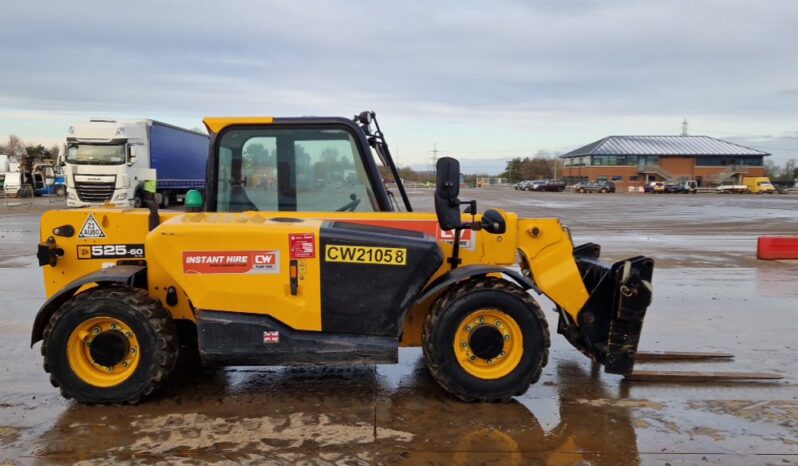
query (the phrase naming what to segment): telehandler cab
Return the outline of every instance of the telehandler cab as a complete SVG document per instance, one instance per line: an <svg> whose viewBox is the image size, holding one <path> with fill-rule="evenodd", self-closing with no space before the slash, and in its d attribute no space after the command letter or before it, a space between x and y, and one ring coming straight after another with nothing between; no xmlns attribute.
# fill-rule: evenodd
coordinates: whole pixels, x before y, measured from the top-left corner
<svg viewBox="0 0 798 466"><path fill-rule="evenodd" d="M373 112L365 112L353 118L205 118L211 136L203 211L183 213L141 209L93 208L45 212L42 219L39 252L48 298L33 322L32 345L41 340L44 368L64 396L85 403L135 403L155 390L171 373L181 348L195 346L205 365L373 364L397 362L399 346L420 346L432 375L443 388L464 401L499 401L521 394L538 379L548 359L549 335L546 319L530 291L545 295L556 304L559 331L579 350L615 374L631 374L644 317L651 300L652 258L635 257L609 265L599 262L599 245L573 246L570 233L557 219L524 218L497 208L478 214L476 202L459 200L460 166L452 157L438 160L435 214L414 213ZM391 172L403 206L381 180L378 162ZM186 199L190 207L196 192Z"/></svg>

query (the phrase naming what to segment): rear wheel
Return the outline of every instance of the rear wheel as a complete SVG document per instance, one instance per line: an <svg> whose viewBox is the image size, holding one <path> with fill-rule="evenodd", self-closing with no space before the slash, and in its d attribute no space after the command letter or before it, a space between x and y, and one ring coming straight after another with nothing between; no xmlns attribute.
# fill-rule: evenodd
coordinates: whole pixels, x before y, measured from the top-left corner
<svg viewBox="0 0 798 466"><path fill-rule="evenodd" d="M43 335L42 354L44 358L44 369L51 374L51 384L60 388L63 396L84 403L135 403L157 389L173 370L178 354L176 331L174 322L158 301L141 289L115 287L111 288L98 288L82 293L66 302L51 318Z"/></svg>
<svg viewBox="0 0 798 466"><path fill-rule="evenodd" d="M469 281L452 289L439 298L426 318L423 335L423 349L428 368L438 383L446 390L464 401L508 401L514 396L523 394L531 384L537 381L548 359L549 337L547 322L536 302L520 287L496 278L483 278Z"/></svg>
<svg viewBox="0 0 798 466"><path fill-rule="evenodd" d="M166 209L170 207L171 203L170 194L167 192L165 192L161 194L160 205L161 208Z"/></svg>

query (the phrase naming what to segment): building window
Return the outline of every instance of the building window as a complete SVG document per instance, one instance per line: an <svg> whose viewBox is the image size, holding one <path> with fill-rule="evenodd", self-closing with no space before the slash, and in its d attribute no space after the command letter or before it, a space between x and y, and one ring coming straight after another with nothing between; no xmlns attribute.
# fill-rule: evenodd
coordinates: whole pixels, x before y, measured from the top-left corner
<svg viewBox="0 0 798 466"><path fill-rule="evenodd" d="M623 179L623 177L621 176L612 176L612 181L622 181Z"/></svg>
<svg viewBox="0 0 798 466"><path fill-rule="evenodd" d="M763 166L763 156L745 156L735 157L701 156L696 158L696 166Z"/></svg>
<svg viewBox="0 0 798 466"><path fill-rule="evenodd" d="M639 179L637 175L630 175L629 177L629 181L638 181L638 179Z"/></svg>
<svg viewBox="0 0 798 466"><path fill-rule="evenodd" d="M597 176L596 178L596 182L606 182L608 181L608 177L606 176Z"/></svg>
<svg viewBox="0 0 798 466"><path fill-rule="evenodd" d="M592 165L611 166L634 165L634 156L618 155L592 155Z"/></svg>

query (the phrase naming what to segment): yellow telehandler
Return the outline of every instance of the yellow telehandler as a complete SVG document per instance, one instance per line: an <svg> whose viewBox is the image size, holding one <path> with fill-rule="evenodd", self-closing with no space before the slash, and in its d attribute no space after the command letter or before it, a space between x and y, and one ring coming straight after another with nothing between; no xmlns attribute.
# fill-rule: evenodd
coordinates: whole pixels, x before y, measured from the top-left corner
<svg viewBox="0 0 798 466"><path fill-rule="evenodd" d="M41 340L45 371L64 396L85 403L134 403L153 392L171 374L180 351L196 349L205 365L371 364L397 362L399 347L420 346L433 377L446 390L464 401L502 401L525 392L539 377L548 359L549 335L546 319L530 292L545 295L556 304L559 333L612 374L632 373L643 320L652 296L653 259L639 256L608 265L599 261L599 245L573 246L569 230L554 218L524 218L497 208L478 213L476 202L459 200L460 172L457 160L443 157L438 161L434 214L414 213L374 112L364 112L353 118L205 118L211 136L204 192L187 195L186 212L160 211L152 200L148 209L93 208L49 211L42 216L38 259L43 268L47 297L33 324L32 345ZM393 173L387 189L378 165Z"/></svg>

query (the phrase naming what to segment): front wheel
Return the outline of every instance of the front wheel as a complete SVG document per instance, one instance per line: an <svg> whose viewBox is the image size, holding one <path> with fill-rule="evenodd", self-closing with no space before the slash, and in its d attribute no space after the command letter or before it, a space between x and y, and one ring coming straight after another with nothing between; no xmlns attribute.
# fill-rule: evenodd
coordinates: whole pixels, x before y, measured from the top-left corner
<svg viewBox="0 0 798 466"><path fill-rule="evenodd" d="M64 398L72 398L81 403L135 403L157 389L167 378L174 368L178 353L175 323L159 302L142 289L114 287L93 289L75 296L61 306L51 318L44 332L41 351L44 358L44 369L51 374L51 383L60 389Z"/></svg>
<svg viewBox="0 0 798 466"><path fill-rule="evenodd" d="M512 397L525 393L531 384L537 381L548 359L549 337L547 322L537 303L523 289L504 280L492 278L470 280L450 290L437 300L425 321L422 344L427 365L433 377L447 391L464 401L509 401Z"/></svg>

